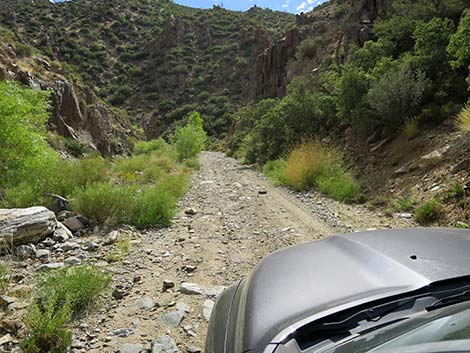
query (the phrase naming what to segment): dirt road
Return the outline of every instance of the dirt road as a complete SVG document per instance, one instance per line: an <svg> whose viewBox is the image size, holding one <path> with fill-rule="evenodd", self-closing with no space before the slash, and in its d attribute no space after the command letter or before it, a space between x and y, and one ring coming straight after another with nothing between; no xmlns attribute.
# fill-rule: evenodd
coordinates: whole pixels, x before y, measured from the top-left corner
<svg viewBox="0 0 470 353"><path fill-rule="evenodd" d="M190 190L180 203L180 211L172 227L142 234L133 233L132 250L128 258L112 267L116 289L102 309L91 315L77 326L73 348L77 352L137 352L151 349L151 342L162 335L170 335L181 352L196 352L203 349L207 323L206 317L212 304L220 290L247 274L262 257L278 249L291 245L321 239L332 234L376 228L403 227L410 225L409 221L393 219L372 213L361 206L345 205L325 198L315 193L299 194L275 187L254 171L219 153L208 152L201 154L201 169L193 176ZM163 343L171 346L172 342Z"/></svg>

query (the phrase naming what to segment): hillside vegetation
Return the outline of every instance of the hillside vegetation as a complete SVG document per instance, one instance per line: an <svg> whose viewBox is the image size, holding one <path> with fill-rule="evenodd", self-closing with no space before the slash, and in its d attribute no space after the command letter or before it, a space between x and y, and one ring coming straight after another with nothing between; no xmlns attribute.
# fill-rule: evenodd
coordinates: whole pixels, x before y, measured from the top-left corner
<svg viewBox="0 0 470 353"><path fill-rule="evenodd" d="M174 215L177 201L187 189L189 173L199 166L196 157L204 147L206 136L199 114L193 113L185 126L177 129L170 144L160 139L135 144L135 154L131 157L122 156L111 160L91 153L80 159L64 160L58 154L46 141L45 123L48 107L47 96L44 92L25 88L11 83L0 83L0 125L5 128L0 129L1 146L0 155L0 168L3 177L0 181L0 207L13 208L36 206L40 205L49 206L56 194L71 200L71 209L85 216L95 224L129 224L142 228L158 225L168 225Z"/></svg>
<svg viewBox="0 0 470 353"><path fill-rule="evenodd" d="M229 11L219 7L208 10L198 10L177 5L165 0L107 0L101 1L81 0L59 3L6 0L0 11L0 25L12 30L23 55L30 55L36 51L44 55L47 60L60 62L69 78L91 87L98 96L129 112L129 118L146 129L148 135L153 137L165 132L168 127L184 118L189 112L197 110L204 116L206 130L213 136L223 136L230 124L230 115L240 103L249 101L253 96L252 78L256 58L269 44L282 36L287 25L293 22L293 15L254 7L245 13Z"/></svg>
<svg viewBox="0 0 470 353"><path fill-rule="evenodd" d="M352 46L342 62L330 64L326 70L314 70L306 75L294 77L288 88L288 94L283 98L262 100L244 108L236 114L236 129L230 141L231 152L249 162L264 163L286 154L304 138L329 135L329 131L341 125L344 132L349 126L366 139L372 134L395 135L401 131L413 137L419 126L439 123L459 112L469 97L469 76L470 54L467 49L470 41L470 13L467 2L463 0L415 1L395 0L389 14L375 22L372 28L372 40L366 41L362 47ZM311 67L311 60L318 60L316 50L320 44L317 38L307 37L299 46L291 66Z"/></svg>

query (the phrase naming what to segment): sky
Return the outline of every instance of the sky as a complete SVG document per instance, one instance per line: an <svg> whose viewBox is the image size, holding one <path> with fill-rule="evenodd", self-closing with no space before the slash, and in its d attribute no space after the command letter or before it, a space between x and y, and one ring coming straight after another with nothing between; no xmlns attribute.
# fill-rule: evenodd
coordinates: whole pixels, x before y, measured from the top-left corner
<svg viewBox="0 0 470 353"><path fill-rule="evenodd" d="M316 6L328 0L176 0L173 2L183 5L198 8L212 8L213 5L218 5L231 10L244 11L249 9L254 5L265 8L269 8L275 10L294 13L307 12L312 10ZM54 2L61 2L65 0L50 0Z"/></svg>
<svg viewBox="0 0 470 353"><path fill-rule="evenodd" d="M233 10L245 11L254 5L270 8L274 10L284 11L294 13L311 11L314 7L326 1L327 0L175 0L175 3L192 7L203 8L210 8L214 5L221 5L225 8Z"/></svg>

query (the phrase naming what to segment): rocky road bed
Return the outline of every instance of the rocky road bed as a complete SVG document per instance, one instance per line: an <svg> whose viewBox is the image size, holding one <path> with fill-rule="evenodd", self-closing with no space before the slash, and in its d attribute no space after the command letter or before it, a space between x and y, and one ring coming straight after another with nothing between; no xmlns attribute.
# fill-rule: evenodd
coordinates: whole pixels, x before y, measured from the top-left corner
<svg viewBox="0 0 470 353"><path fill-rule="evenodd" d="M61 244L52 245L52 250L43 256L42 267L48 264L86 261L104 267L113 274L113 290L100 307L76 323L71 352L120 352L124 353L153 352L184 352L195 353L203 350L207 324L212 306L217 296L225 287L245 276L261 258L278 249L292 245L320 239L333 234L370 229L411 226L411 221L403 219L391 219L379 214L375 214L361 206L345 205L323 197L316 193L301 194L274 187L263 176L220 153L206 152L200 156L201 168L193 177L190 190L180 202L180 211L171 227L141 233L129 228L122 228L100 237L76 238ZM109 262L107 255L115 239L123 236L130 237L132 246L128 256L117 262ZM19 266L25 276L39 266L36 260ZM56 254L54 247L61 250Z"/></svg>

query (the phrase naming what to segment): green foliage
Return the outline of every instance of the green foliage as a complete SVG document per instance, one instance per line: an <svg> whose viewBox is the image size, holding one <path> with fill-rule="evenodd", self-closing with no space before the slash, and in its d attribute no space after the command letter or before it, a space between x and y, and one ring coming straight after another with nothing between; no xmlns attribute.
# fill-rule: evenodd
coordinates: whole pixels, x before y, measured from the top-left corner
<svg viewBox="0 0 470 353"><path fill-rule="evenodd" d="M470 63L470 49L468 45L470 38L470 12L468 9L461 19L458 28L457 32L450 37L450 42L448 48L449 53L453 59L451 63L454 68L467 67Z"/></svg>
<svg viewBox="0 0 470 353"><path fill-rule="evenodd" d="M336 149L324 146L320 143L316 141L308 141L303 143L291 151L286 161L281 159L265 163L264 172L275 184L289 186L297 190L307 190L313 187L317 187L320 191L333 198L344 201L357 199L359 195L359 184L344 166L341 154Z"/></svg>
<svg viewBox="0 0 470 353"><path fill-rule="evenodd" d="M341 120L352 122L353 125L360 126L367 107L366 101L366 97L371 84L371 77L361 70L351 66L347 66L343 68L342 75L337 79L336 86L338 116Z"/></svg>
<svg viewBox="0 0 470 353"><path fill-rule="evenodd" d="M194 112L189 117L188 123L183 127L178 128L175 132L172 138L172 141L176 149L179 159L182 160L193 158L199 154L204 148L207 137L206 132L204 131L202 118L198 113Z"/></svg>
<svg viewBox="0 0 470 353"><path fill-rule="evenodd" d="M317 185L319 190L323 193L335 199L342 201L350 201L355 200L359 198L359 185L356 179L348 172L344 170L335 170L330 174L324 174L320 175L317 181Z"/></svg>
<svg viewBox="0 0 470 353"><path fill-rule="evenodd" d="M21 345L25 353L40 353L44 352L53 353L66 353L72 342L72 334L69 323L70 319L70 309L68 305L63 305L57 309L53 298L46 298L44 304L34 303L30 306L26 320L27 335L23 340Z"/></svg>
<svg viewBox="0 0 470 353"><path fill-rule="evenodd" d="M320 45L320 40L318 39L307 38L301 42L297 50L297 60L302 61L315 58L318 49Z"/></svg>
<svg viewBox="0 0 470 353"><path fill-rule="evenodd" d="M73 209L96 223L129 224L141 228L158 225L169 225L175 213L176 205L179 198L186 192L188 185L188 178L185 174L169 176L160 179L156 186L116 185L109 183L90 184L78 191L75 195L72 205Z"/></svg>
<svg viewBox="0 0 470 353"><path fill-rule="evenodd" d="M46 92L26 88L10 82L0 82L0 172L2 176L0 186L4 186L15 181L19 177L32 171L37 171L43 168L56 159L55 153L48 145L45 139L45 124L48 118L48 112L49 106Z"/></svg>
<svg viewBox="0 0 470 353"><path fill-rule="evenodd" d="M375 126L384 127L394 129L401 126L410 118L419 112L419 108L426 88L427 80L422 72L414 72L409 66L405 65L397 70L390 71L372 85L367 95L367 101L373 113L373 122Z"/></svg>
<svg viewBox="0 0 470 353"><path fill-rule="evenodd" d="M72 139L65 139L65 146L68 152L69 152L75 157L82 157L89 150L87 146L84 144L76 140Z"/></svg>
<svg viewBox="0 0 470 353"><path fill-rule="evenodd" d="M170 150L170 146L161 138L157 139L156 139L148 141L141 141L137 142L134 146L134 154L138 155L141 154L157 153L160 152L165 153L169 151Z"/></svg>
<svg viewBox="0 0 470 353"><path fill-rule="evenodd" d="M29 309L26 321L27 334L22 343L22 347L25 353L39 353L43 352L56 353L66 353L72 341L72 334L70 328L71 320L92 307L100 296L109 286L111 277L96 268L88 266L80 266L73 268L66 268L52 272L44 276L40 281L37 293L38 299L32 303Z"/></svg>
<svg viewBox="0 0 470 353"><path fill-rule="evenodd" d="M433 75L437 76L438 73L443 71L448 63L447 52L446 52L451 34L454 32L454 25L452 21L448 19L434 18L432 20L426 23L418 23L413 34L415 41L415 52L421 69L429 75Z"/></svg>
<svg viewBox="0 0 470 353"><path fill-rule="evenodd" d="M392 201L392 205L395 211L398 212L409 212L413 210L416 204L416 201L410 197L400 197Z"/></svg>
<svg viewBox="0 0 470 353"><path fill-rule="evenodd" d="M45 276L40 282L38 292L39 297L43 299L54 299L54 304L56 311L59 307L68 306L72 317L76 317L92 307L102 293L108 288L111 281L111 277L100 269L95 267L84 265L61 269L53 271Z"/></svg>
<svg viewBox="0 0 470 353"><path fill-rule="evenodd" d="M279 159L275 160L269 161L263 166L263 173L276 185L288 185L288 181L286 171L286 161L283 159Z"/></svg>
<svg viewBox="0 0 470 353"><path fill-rule="evenodd" d="M416 209L415 214L415 220L420 224L424 225L438 220L442 216L443 212L443 207L441 201L437 199L433 199L426 202Z"/></svg>

